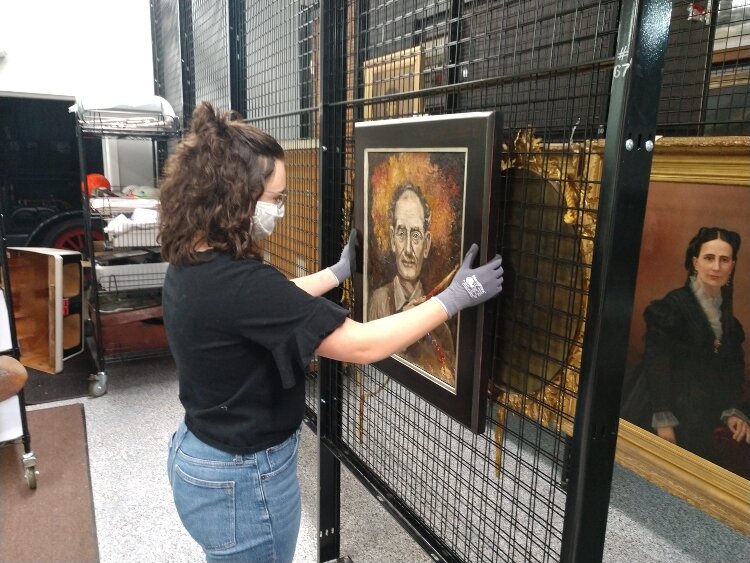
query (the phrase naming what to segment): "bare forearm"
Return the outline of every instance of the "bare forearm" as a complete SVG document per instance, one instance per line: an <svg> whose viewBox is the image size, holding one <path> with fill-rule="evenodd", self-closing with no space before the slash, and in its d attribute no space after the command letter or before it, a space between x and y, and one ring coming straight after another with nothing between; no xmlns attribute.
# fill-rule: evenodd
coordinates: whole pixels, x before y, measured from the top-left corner
<svg viewBox="0 0 750 563"><path fill-rule="evenodd" d="M321 296L327 293L338 285L338 281L331 271L327 268L312 274L290 280L301 289L312 296Z"/></svg>
<svg viewBox="0 0 750 563"><path fill-rule="evenodd" d="M322 341L317 351L318 355L341 361L360 364L368 364L385 358L404 349L447 320L448 316L444 308L434 298L406 311L362 324L348 318L341 326Z"/></svg>

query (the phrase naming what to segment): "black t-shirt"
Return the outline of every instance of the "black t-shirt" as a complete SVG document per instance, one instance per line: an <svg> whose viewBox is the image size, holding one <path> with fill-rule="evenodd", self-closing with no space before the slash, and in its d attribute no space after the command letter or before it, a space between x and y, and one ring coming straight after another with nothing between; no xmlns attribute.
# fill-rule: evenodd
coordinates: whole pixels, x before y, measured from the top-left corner
<svg viewBox="0 0 750 563"><path fill-rule="evenodd" d="M200 440L221 450L233 453L252 453L279 443L292 434L300 425L304 414L305 370L321 341L341 324L348 315L347 310L324 298L310 296L272 267L253 259L233 260L226 254L209 251L203 264L178 267L170 265L166 274L162 297L166 333L179 375L179 397L186 411L185 420L187 426Z"/></svg>

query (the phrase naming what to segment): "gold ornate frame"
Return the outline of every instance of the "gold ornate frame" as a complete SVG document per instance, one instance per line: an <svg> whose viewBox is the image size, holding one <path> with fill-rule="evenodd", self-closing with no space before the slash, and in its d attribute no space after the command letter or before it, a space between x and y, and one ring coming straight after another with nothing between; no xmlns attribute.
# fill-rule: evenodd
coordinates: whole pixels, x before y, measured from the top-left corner
<svg viewBox="0 0 750 563"><path fill-rule="evenodd" d="M589 182L588 178L601 178L602 155L592 156L586 145L548 144L544 146L531 129L518 132L508 158L501 163L504 170L512 168L527 170L536 174L560 192L566 204L563 220L566 224L576 226L581 259L587 267L583 269L581 311L580 319L585 317L590 279L590 269L593 253L593 240L596 224L596 211L599 199L599 182ZM563 367L536 393L524 394L505 389L498 391L498 425L496 429L496 442L502 444L503 430L507 409L521 413L545 426L553 427L572 435L585 325L582 319L577 328ZM500 453L498 448L497 456L498 468L500 461Z"/></svg>
<svg viewBox="0 0 750 563"><path fill-rule="evenodd" d="M422 79L423 57L422 48L418 46L364 61L364 99L375 98L390 94L416 92L422 88ZM395 101L388 101L364 104L364 120L379 119L393 117L406 117L422 113L423 109L423 97L418 96Z"/></svg>
<svg viewBox="0 0 750 563"><path fill-rule="evenodd" d="M746 535L750 535L750 482L683 449L663 440L621 418L615 459L622 465ZM562 193L566 206L563 222L575 226L579 236L580 256L585 265L582 283L583 293L580 318L585 318L602 169L604 149L604 140L573 144L543 144L530 129L518 134L503 168L517 168L534 172ZM652 166L651 181L737 186L750 188L750 137L697 137L693 138L657 138ZM537 393L523 394L506 388L498 391L498 422L495 433L497 466L499 471L505 419L509 409L572 436L578 386L585 324L581 319L562 368Z"/></svg>

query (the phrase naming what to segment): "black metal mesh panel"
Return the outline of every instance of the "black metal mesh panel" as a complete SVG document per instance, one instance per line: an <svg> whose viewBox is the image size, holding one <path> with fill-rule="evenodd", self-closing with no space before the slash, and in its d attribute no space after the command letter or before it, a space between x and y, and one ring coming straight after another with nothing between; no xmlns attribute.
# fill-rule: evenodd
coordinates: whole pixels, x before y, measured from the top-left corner
<svg viewBox="0 0 750 563"><path fill-rule="evenodd" d="M548 137L567 141L576 131L576 139L592 139L606 118L611 60L616 34L618 2L560 2L548 1L479 3L466 7L461 19L461 35L458 42L458 82L473 85L477 83L482 86L459 90L457 109L465 110L493 107L501 108L507 125L512 129L532 125L538 129L544 128Z"/></svg>
<svg viewBox="0 0 750 563"><path fill-rule="evenodd" d="M241 79L246 84L248 119L255 125L271 133L281 142L286 154L287 185L290 191L288 218L281 222L266 247L267 259L287 274L298 277L319 270L318 246L319 217L317 115L317 96L312 80L317 62L317 2L248 2L245 17L247 54Z"/></svg>
<svg viewBox="0 0 750 563"><path fill-rule="evenodd" d="M706 3L674 2L659 114L659 132L666 135L681 136L708 135L748 135L750 131L750 9L747 3L719 0L711 3L712 9L704 12Z"/></svg>
<svg viewBox="0 0 750 563"><path fill-rule="evenodd" d="M359 64L361 115L365 120L408 116L415 113L447 113L493 109L503 115L506 148L495 164L504 170L498 199L502 200L498 250L504 257L506 281L494 332L495 356L488 429L484 435L475 435L372 367L363 367L344 378L343 443L391 490L415 520L441 538L443 552L463 561L558 561L565 508L565 455L577 388L591 240L599 176L586 163L591 144L604 133L616 38L618 2L435 2L426 6L408 2L369 3L359 16Z"/></svg>
<svg viewBox="0 0 750 563"><path fill-rule="evenodd" d="M357 456L387 487L405 510L411 511L420 524L432 530L443 542L442 549L459 561L555 561L560 547L565 500L560 484L563 477L562 444L554 433L515 415L507 416L501 459L492 434L476 435L372 367L362 367L345 379L343 387L344 440L348 454Z"/></svg>
<svg viewBox="0 0 750 563"><path fill-rule="evenodd" d="M282 141L312 137L311 124L315 122L309 115L316 98L311 79L314 72L315 62L314 41L316 33L315 15L318 9L316 2L277 2L267 0L247 3L245 26L247 30L247 57L244 80L247 88L247 116Z"/></svg>
<svg viewBox="0 0 750 563"><path fill-rule="evenodd" d="M152 25L155 54L156 93L164 98L171 104L176 115L180 117L181 123L184 123L183 106L182 73L178 0L152 0Z"/></svg>
<svg viewBox="0 0 750 563"><path fill-rule="evenodd" d="M288 189L290 194L287 204L287 213L265 245L265 259L290 277L297 277L316 272L321 268L319 253L320 212L318 118L319 88L313 80L320 61L318 50L319 37L318 2L275 2L268 0L246 3L244 26L247 30L245 59L240 66L243 75L239 77L247 92L245 112L253 124L273 134L284 147ZM308 388L308 409L315 410L315 380L310 378ZM318 369L314 363L309 370L313 373Z"/></svg>
<svg viewBox="0 0 750 563"><path fill-rule="evenodd" d="M228 0L192 0L193 31L194 41L193 49L195 89L196 103L207 101L213 104L215 108L223 111L231 108L229 65L229 37L228 14Z"/></svg>
<svg viewBox="0 0 750 563"><path fill-rule="evenodd" d="M723 0L718 3L718 10L715 16L716 27L713 39L708 91L703 119L705 123L703 133L707 135L750 135L750 4L728 0Z"/></svg>

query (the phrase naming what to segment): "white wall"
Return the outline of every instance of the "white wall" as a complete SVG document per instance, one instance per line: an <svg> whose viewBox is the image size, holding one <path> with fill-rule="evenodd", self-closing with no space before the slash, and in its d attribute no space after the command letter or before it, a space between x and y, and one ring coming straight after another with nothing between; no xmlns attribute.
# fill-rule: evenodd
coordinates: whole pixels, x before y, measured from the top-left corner
<svg viewBox="0 0 750 563"><path fill-rule="evenodd" d="M112 95L134 96L153 95L154 89L149 0L0 0L0 52L5 52L5 57L0 59L0 94L9 93L61 96Z"/></svg>
<svg viewBox="0 0 750 563"><path fill-rule="evenodd" d="M154 93L154 84L149 0L0 0L0 51L6 55L0 59L0 96L9 94L28 96L84 98L90 96L118 103L131 99L140 100ZM153 184L151 144L146 142L114 140L104 146L104 173L115 187Z"/></svg>

